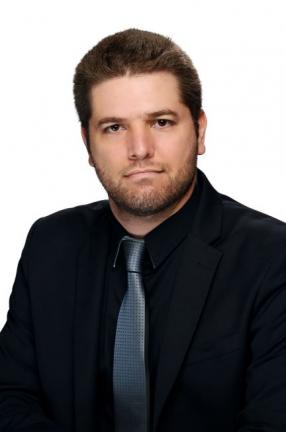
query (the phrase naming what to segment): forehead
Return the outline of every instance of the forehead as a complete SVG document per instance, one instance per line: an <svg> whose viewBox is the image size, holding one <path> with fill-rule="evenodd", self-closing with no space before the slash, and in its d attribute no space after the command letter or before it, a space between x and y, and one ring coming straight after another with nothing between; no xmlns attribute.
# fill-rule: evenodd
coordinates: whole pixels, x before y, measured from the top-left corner
<svg viewBox="0 0 286 432"><path fill-rule="evenodd" d="M111 110L115 114L128 116L128 113L133 114L135 110L142 111L146 111L159 110L167 106L171 109L179 109L181 105L179 87L177 79L174 75L168 72L156 72L147 74L129 75L109 79L91 88L90 99L91 102L92 116L103 115L109 115Z"/></svg>

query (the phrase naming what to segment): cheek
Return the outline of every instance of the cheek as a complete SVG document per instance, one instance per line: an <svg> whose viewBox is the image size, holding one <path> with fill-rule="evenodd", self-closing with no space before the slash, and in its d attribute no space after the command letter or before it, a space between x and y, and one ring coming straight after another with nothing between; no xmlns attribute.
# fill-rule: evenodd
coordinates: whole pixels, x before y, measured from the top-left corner
<svg viewBox="0 0 286 432"><path fill-rule="evenodd" d="M114 166L120 165L120 161L124 160L123 159L122 151L118 149L109 147L108 149L106 145L105 149L104 147L97 148L92 152L95 160L99 165L106 166L110 166L110 168Z"/></svg>
<svg viewBox="0 0 286 432"><path fill-rule="evenodd" d="M180 166L184 164L186 160L188 160L194 149L191 142L184 137L180 138L181 137L175 137L177 138L164 143L158 147L157 155L158 159L170 167L171 170L173 166L176 170Z"/></svg>

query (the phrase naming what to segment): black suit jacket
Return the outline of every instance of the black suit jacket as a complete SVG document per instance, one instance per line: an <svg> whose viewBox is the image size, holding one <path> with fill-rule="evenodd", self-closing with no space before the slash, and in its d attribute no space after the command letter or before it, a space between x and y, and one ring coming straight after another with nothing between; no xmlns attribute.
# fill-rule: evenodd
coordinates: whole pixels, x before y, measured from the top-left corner
<svg viewBox="0 0 286 432"><path fill-rule="evenodd" d="M173 294L161 351L155 386L154 420L151 431L162 432L192 431L197 432L269 432L286 431L286 224L278 220L249 208L216 191L199 169L198 180L201 186L201 197L191 232L184 244L185 248ZM106 216L107 200L60 211L36 221L31 227L19 262L15 281L10 299L7 321L0 335L0 431L44 432L51 431L99 432L100 397L97 384L99 379L98 368L100 353L98 349L99 321L103 287L104 267L109 234Z"/></svg>

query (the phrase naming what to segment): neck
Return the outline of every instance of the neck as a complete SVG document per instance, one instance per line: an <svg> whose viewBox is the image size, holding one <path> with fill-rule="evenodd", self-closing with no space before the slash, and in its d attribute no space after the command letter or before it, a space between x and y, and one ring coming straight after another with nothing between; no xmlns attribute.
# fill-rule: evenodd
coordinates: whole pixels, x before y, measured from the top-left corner
<svg viewBox="0 0 286 432"><path fill-rule="evenodd" d="M151 231L182 208L192 195L196 182L197 175L194 179L190 188L183 198L172 206L168 208L161 212L157 213L153 215L145 216L135 216L118 207L113 200L109 197L109 202L111 210L114 216L130 235L136 238L143 238Z"/></svg>

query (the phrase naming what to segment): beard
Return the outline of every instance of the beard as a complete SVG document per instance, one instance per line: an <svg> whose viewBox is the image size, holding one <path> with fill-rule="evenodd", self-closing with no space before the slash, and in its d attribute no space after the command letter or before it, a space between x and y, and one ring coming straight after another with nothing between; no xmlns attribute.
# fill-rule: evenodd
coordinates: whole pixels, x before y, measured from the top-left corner
<svg viewBox="0 0 286 432"><path fill-rule="evenodd" d="M172 178L162 166L163 172L157 176L162 176L161 183L155 186L156 180L144 178L134 182L132 180L127 186L128 181L126 177L123 181L114 181L108 170L104 169L97 163L93 160L94 167L98 178L108 195L120 209L134 216L140 217L151 216L171 208L184 197L193 185L196 177L197 163L197 146L196 146L183 164Z"/></svg>

